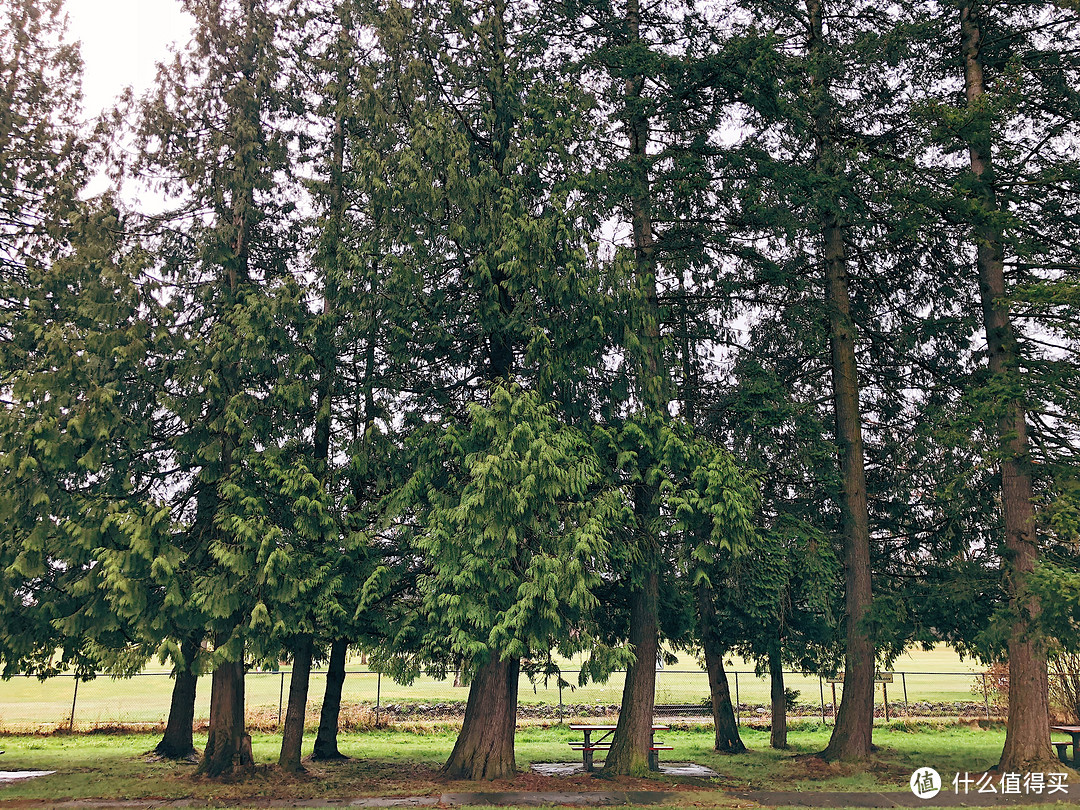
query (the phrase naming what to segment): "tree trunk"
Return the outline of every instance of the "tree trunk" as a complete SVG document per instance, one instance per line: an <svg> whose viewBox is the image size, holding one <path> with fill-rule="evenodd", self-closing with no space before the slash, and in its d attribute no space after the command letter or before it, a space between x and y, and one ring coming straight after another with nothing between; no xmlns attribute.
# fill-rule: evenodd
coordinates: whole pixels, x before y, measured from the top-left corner
<svg viewBox="0 0 1080 810"><path fill-rule="evenodd" d="M655 700L656 665L659 648L658 639L658 573L653 570L645 575L645 587L634 589L631 594L629 642L636 657L626 673L619 717L603 772L608 775L647 775Z"/></svg>
<svg viewBox="0 0 1080 810"><path fill-rule="evenodd" d="M872 602L869 525L855 347L856 331L851 315L844 225L840 223L838 200L828 199L819 202L824 260L826 306L828 310L836 439L840 456L842 490L840 502L845 566L845 622L846 636L844 690L830 741L822 756L829 760L849 760L867 758L872 750L874 669L874 645L861 623ZM806 0L809 25L808 49L815 72L812 78L814 94L815 165L819 174L838 175L831 130L832 114L827 77L820 67L825 57L822 21L822 0Z"/></svg>
<svg viewBox="0 0 1080 810"><path fill-rule="evenodd" d="M729 753L742 753L747 749L740 737L723 660L724 650L718 640L715 624L715 611L712 590L702 581L696 588L701 637L710 692L712 714L715 732L715 751Z"/></svg>
<svg viewBox="0 0 1080 810"><path fill-rule="evenodd" d="M836 417L836 435L841 457L842 496L841 505L845 574L845 613L846 635L844 688L831 739L822 757L829 760L850 760L868 757L872 751L873 703L875 653L873 642L861 623L872 602L870 544L858 384L855 357L855 329L851 318L843 231L831 217L826 217L824 232L826 276L832 351L832 375Z"/></svg>
<svg viewBox="0 0 1080 810"><path fill-rule="evenodd" d="M184 759L196 754L193 742L193 729L196 693L198 677L194 670L194 664L200 645L199 640L189 639L181 642L181 655L184 661L177 663L174 672L174 683L168 720L164 736L155 748L155 753L160 756L172 759Z"/></svg>
<svg viewBox="0 0 1080 810"><path fill-rule="evenodd" d="M776 749L787 749L787 709L782 660L779 647L769 651L768 660L769 664L771 691L771 722L770 745Z"/></svg>
<svg viewBox="0 0 1080 810"><path fill-rule="evenodd" d="M213 673L210 713L210 726L207 744L197 772L210 777L236 775L252 771L254 767L250 736L245 733L244 676L244 663L240 661L220 663Z"/></svg>
<svg viewBox="0 0 1080 810"><path fill-rule="evenodd" d="M295 773L304 771L301 763L302 747L313 652L313 640L311 634L303 634L297 638L294 647L294 656L284 730L278 765L287 772Z"/></svg>
<svg viewBox="0 0 1080 810"><path fill-rule="evenodd" d="M1018 397L1005 402L997 423L1002 455L1000 465L1006 553L1003 566L1016 619L1009 637L1009 700L1006 739L998 769L1003 772L1034 772L1060 767L1050 745L1048 679L1048 668L1045 643L1028 633L1029 618L1038 612L1038 604L1023 598L1025 578L1033 569L1039 553L1034 528L1033 490L1025 409ZM992 133L979 112L967 131L970 167L975 180L974 196L981 208L975 227L978 277L991 372L996 378L1015 381L1020 372L1016 336L1007 304L1004 268L1004 235L994 216L998 213L992 157ZM975 3L968 0L960 5L961 44L965 75L965 94L968 105L979 109L985 101L986 89L980 53L982 30Z"/></svg>
<svg viewBox="0 0 1080 810"><path fill-rule="evenodd" d="M326 679L326 687L320 717L320 722L311 759L318 761L348 759L338 750L338 733L342 691L346 675L345 668L348 645L348 641L344 639L337 639L332 644Z"/></svg>
<svg viewBox="0 0 1080 810"><path fill-rule="evenodd" d="M519 659L513 658L505 661L493 660L483 665L473 677L462 728L450 757L442 769L443 774L452 778L472 780L493 780L513 777L516 773L514 742L518 695Z"/></svg>

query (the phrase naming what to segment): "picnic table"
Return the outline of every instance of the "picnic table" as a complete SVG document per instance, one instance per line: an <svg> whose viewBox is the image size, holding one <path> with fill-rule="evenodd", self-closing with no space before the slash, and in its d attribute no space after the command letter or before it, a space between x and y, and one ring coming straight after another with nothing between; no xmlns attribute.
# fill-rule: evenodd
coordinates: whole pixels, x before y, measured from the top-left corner
<svg viewBox="0 0 1080 810"><path fill-rule="evenodd" d="M1051 742L1057 751L1059 757L1063 762L1074 766L1078 764L1078 748L1080 748L1080 726L1075 726L1062 725L1058 726L1051 726L1051 730L1071 735L1072 741L1072 760L1066 758L1065 753L1070 743L1066 742Z"/></svg>
<svg viewBox="0 0 1080 810"><path fill-rule="evenodd" d="M609 750L611 746L611 737L618 726L610 725L570 724L569 729L583 732L583 742L576 741L569 743L571 747L580 750L583 756L583 761L586 771L590 772L594 771L593 762L593 752L599 750ZM671 746L662 745L655 741L655 731L662 730L669 730L670 726L660 725L652 725L650 736L650 747L648 758L650 770L659 770L659 750L673 750ZM592 733L597 733L601 735L593 740Z"/></svg>

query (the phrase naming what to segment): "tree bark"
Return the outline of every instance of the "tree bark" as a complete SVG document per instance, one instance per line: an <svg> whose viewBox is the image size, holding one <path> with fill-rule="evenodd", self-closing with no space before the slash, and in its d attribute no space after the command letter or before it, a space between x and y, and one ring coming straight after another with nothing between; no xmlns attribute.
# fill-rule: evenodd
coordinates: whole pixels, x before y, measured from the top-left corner
<svg viewBox="0 0 1080 810"><path fill-rule="evenodd" d="M1016 619L1009 636L1009 700L1006 738L998 768L1001 772L1033 772L1061 766L1050 746L1047 652L1044 642L1029 635L1029 619L1037 613L1039 605L1023 598L1024 580L1033 569L1039 553L1034 528L1033 490L1025 407L1020 399L1014 398L1004 404L997 423L1002 455L1000 466L1006 553L1003 566ZM967 131L970 168L975 180L974 195L980 207L974 226L977 248L977 269L989 358L989 369L996 378L1016 378L1019 373L1019 356L1015 331L1005 299L1004 234L994 217L998 212L992 156L992 134L980 108L987 95L980 53L983 32L975 3L969 0L960 4L961 47L964 63L966 102L976 111Z"/></svg>
<svg viewBox="0 0 1080 810"><path fill-rule="evenodd" d="M824 232L826 276L831 338L833 391L836 414L836 434L841 456L842 497L841 504L845 572L845 613L846 635L844 688L832 735L823 757L829 760L850 760L868 757L872 751L873 701L875 653L873 642L861 623L871 606L872 591L869 529L858 384L854 349L855 329L851 318L843 231L830 216L826 216Z"/></svg>
<svg viewBox="0 0 1080 810"><path fill-rule="evenodd" d="M844 690L831 738L822 756L829 760L853 760L868 757L872 751L874 660L874 643L861 623L872 603L869 525L855 345L857 332L851 316L846 246L846 228L840 220L839 200L829 199L819 202L824 263L826 307L828 311L836 440L840 457L842 488L840 501L845 569L845 626L846 634ZM824 61L822 0L806 0L809 24L808 43L814 95L815 167L818 173L828 176L838 174L831 130L833 113Z"/></svg>
<svg viewBox="0 0 1080 810"><path fill-rule="evenodd" d="M194 663L201 643L196 639L190 638L181 642L181 654L183 661L177 663L174 672L174 684L167 726L162 739L155 748L155 753L160 756L172 759L184 759L196 754L193 742L193 729L196 693L198 677L194 669Z"/></svg>
<svg viewBox="0 0 1080 810"><path fill-rule="evenodd" d="M250 736L245 733L244 664L240 661L220 663L213 673L210 713L210 725L207 745L196 773L212 777L238 775L252 771L254 767Z"/></svg>
<svg viewBox="0 0 1080 810"><path fill-rule="evenodd" d="M646 573L644 586L631 591L630 627L629 642L636 657L626 673L619 717L604 767L604 773L610 775L647 775L655 700L656 663L659 649L658 638L658 599L659 583L658 574L655 569Z"/></svg>
<svg viewBox="0 0 1080 810"><path fill-rule="evenodd" d="M768 657L771 691L771 722L770 745L776 749L787 749L787 706L782 661L779 646L770 651Z"/></svg>
<svg viewBox="0 0 1080 810"><path fill-rule="evenodd" d="M715 751L727 753L741 753L747 750L740 736L723 661L724 650L718 639L715 624L715 608L711 589L702 581L696 588L701 637L710 692L712 714L715 733Z"/></svg>
<svg viewBox="0 0 1080 810"><path fill-rule="evenodd" d="M296 639L294 646L294 656L284 730L278 765L287 772L295 773L304 771L301 763L302 747L313 652L313 640L311 634L303 634Z"/></svg>
<svg viewBox="0 0 1080 810"><path fill-rule="evenodd" d="M493 660L482 666L472 679L463 725L450 758L442 768L442 773L452 778L472 780L491 780L509 778L516 774L514 743L518 695L519 659L512 658L505 661Z"/></svg>
<svg viewBox="0 0 1080 810"><path fill-rule="evenodd" d="M320 722L311 759L319 761L348 759L338 750L338 733L342 691L346 675L345 668L348 645L348 641L344 639L337 639L332 644L326 679L326 687L320 717Z"/></svg>

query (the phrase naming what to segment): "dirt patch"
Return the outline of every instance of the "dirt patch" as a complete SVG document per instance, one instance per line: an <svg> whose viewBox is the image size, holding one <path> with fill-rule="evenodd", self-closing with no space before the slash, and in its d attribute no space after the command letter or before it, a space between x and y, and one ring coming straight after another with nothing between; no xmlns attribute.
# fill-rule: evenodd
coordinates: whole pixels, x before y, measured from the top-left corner
<svg viewBox="0 0 1080 810"><path fill-rule="evenodd" d="M871 772L882 781L893 781L904 785L910 777L910 769L875 756L860 762L828 762L814 754L804 754L793 757L789 760L789 769L785 775L785 779L792 780L821 781Z"/></svg>
<svg viewBox="0 0 1080 810"><path fill-rule="evenodd" d="M814 754L804 754L793 757L789 760L789 770L785 777L794 780L806 780L810 781L823 780L852 775L862 770L863 766L849 763L835 762L829 762Z"/></svg>

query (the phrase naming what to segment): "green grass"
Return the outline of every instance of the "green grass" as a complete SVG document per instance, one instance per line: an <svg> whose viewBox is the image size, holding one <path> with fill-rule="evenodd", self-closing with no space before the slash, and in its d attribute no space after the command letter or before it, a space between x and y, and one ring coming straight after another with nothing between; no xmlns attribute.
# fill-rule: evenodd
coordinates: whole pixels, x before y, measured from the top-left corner
<svg viewBox="0 0 1080 810"><path fill-rule="evenodd" d="M253 735L253 752L261 768L255 777L231 785L193 777L194 766L145 760L158 738L147 734L101 734L0 737L0 749L6 750L0 765L9 770L56 770L56 775L0 787L0 805L6 800L181 798L241 800L254 797L301 798L354 795L423 795L445 791L493 789L489 785L439 782L435 773L452 749L456 731L444 728L426 734L390 729L341 735L341 750L354 759L346 763L314 766L310 773L293 779L268 766L276 761L281 738L261 732ZM697 762L714 768L721 776L718 786L731 790L780 790L903 791L914 768L930 765L946 776L958 771L983 772L997 761L1005 735L1001 728L982 729L968 726L890 726L877 729L874 740L882 748L871 768L828 764L795 756L823 749L830 729L818 726L800 727L790 733L791 751L770 750L767 731L744 729L744 740L752 751L731 757L713 753L711 728L665 731L661 738L674 747L671 760ZM567 761L574 758L567 743L579 736L564 726L520 728L516 738L517 763L521 770L536 761ZM614 783L588 776L563 780L555 777L543 789L609 789L671 788L661 780ZM523 776L494 785L499 790L537 789L534 777ZM706 803L730 801L729 794L705 789L700 796ZM311 750L312 734L305 741L305 751ZM204 735L195 744L205 744Z"/></svg>
<svg viewBox="0 0 1080 810"><path fill-rule="evenodd" d="M75 712L76 729L123 723L163 723L167 718L172 682L167 672L150 672L121 681L107 676L79 684ZM903 702L905 681L909 701L981 701L981 694L973 693L976 666L960 660L953 650L940 646L929 652L916 651L897 660L894 670L912 672L889 686L890 704ZM66 728L71 716L74 681L69 675L41 682L34 678L17 677L0 683L0 729ZM348 703L374 703L377 696L382 703L464 701L468 689L453 686L451 681L423 677L407 687L376 675L355 660L350 663L342 700ZM708 694L707 678L692 657L684 654L678 663L657 674L657 701L661 703L700 703ZM281 694L288 694L288 673L250 673L246 685L248 707L265 715L276 716ZM768 705L769 699L768 679L752 676L752 665L733 656L730 663L731 684L743 704ZM608 683L563 690L563 702L569 704L619 703L623 677L617 673ZM559 691L554 680L532 684L524 677L519 690L522 703L559 704ZM789 674L786 685L800 692L799 702L819 707L823 696L818 679ZM208 719L210 676L200 679L196 708L196 720ZM312 674L310 693L313 705L320 700L325 686L325 672L317 671ZM824 684L824 703L832 703L831 686ZM576 669L580 662L566 661L567 669ZM876 698L881 702L882 693L879 685Z"/></svg>

